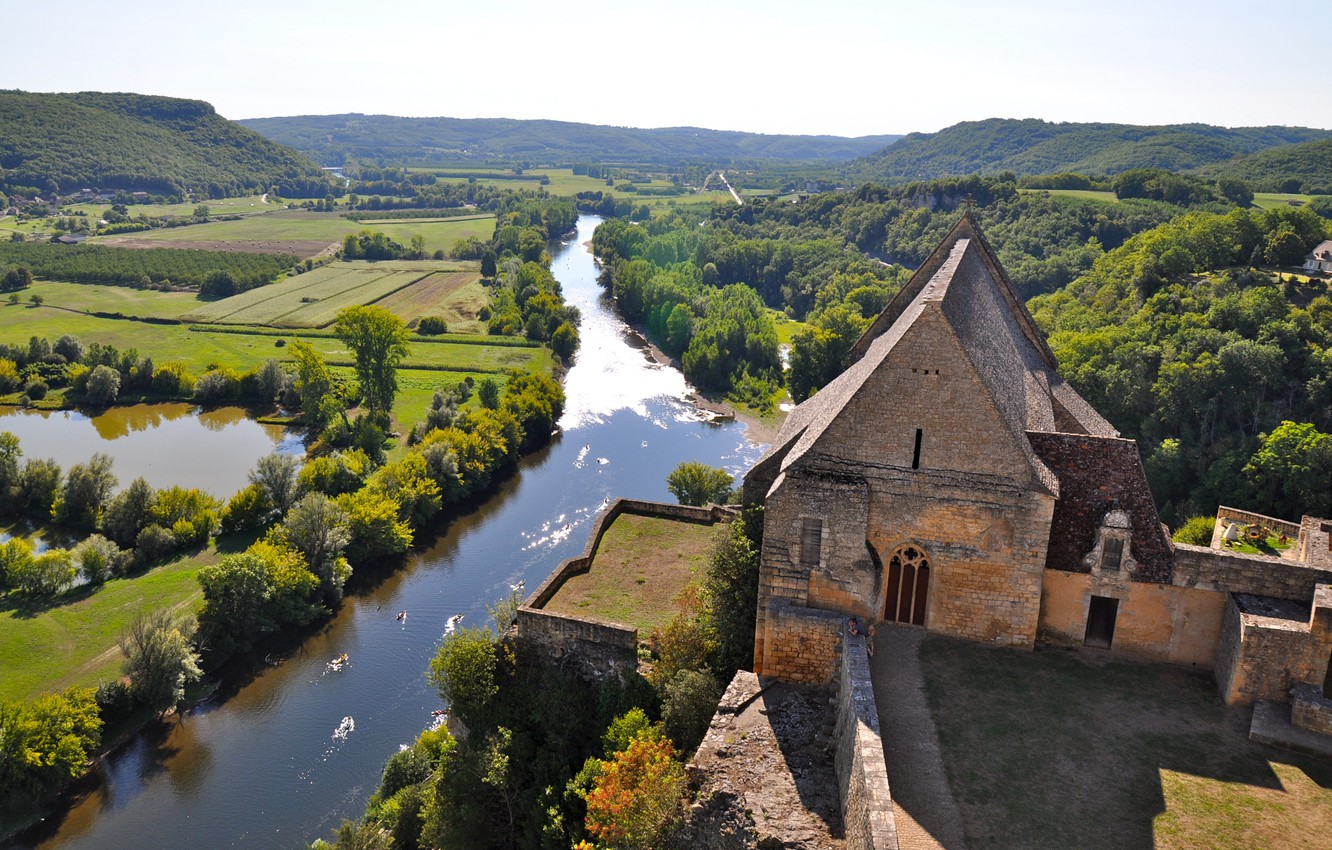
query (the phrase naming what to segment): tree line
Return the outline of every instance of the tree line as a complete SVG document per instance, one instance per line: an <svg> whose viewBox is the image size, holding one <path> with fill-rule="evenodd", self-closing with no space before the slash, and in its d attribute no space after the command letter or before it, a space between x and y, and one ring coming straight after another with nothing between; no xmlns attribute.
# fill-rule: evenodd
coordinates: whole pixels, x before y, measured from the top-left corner
<svg viewBox="0 0 1332 850"><path fill-rule="evenodd" d="M143 287L152 285L198 287L214 272L227 272L242 290L270 283L301 260L296 256L165 248L141 249L116 248L86 244L72 245L12 241L0 243L0 271L21 266L30 269L32 274L48 279L78 283Z"/></svg>

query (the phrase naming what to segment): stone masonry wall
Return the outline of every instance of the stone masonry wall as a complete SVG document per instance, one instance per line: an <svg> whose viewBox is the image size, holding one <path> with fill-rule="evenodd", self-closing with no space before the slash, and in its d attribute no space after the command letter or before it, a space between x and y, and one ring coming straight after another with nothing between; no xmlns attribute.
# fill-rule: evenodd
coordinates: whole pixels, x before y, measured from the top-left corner
<svg viewBox="0 0 1332 850"><path fill-rule="evenodd" d="M834 762L843 817L844 833L847 850L898 850L892 800L878 719L878 710L873 691L864 636L848 636L844 638L838 682Z"/></svg>
<svg viewBox="0 0 1332 850"><path fill-rule="evenodd" d="M619 516L626 513L707 524L725 521L735 516L735 512L722 506L696 507L617 498L594 523L582 555L563 561L527 599L516 614L516 644L519 652L535 658L544 658L573 669L588 678L598 679L616 675L637 665L637 630L620 624L594 619L554 613L543 610L568 578L587 571L606 531Z"/></svg>
<svg viewBox="0 0 1332 850"><path fill-rule="evenodd" d="M1223 552L1206 547L1176 543L1173 585L1273 597L1308 603L1317 584L1332 582L1332 568L1322 568L1280 558Z"/></svg>
<svg viewBox="0 0 1332 850"><path fill-rule="evenodd" d="M1320 687L1309 683L1302 683L1295 686L1293 691L1292 710L1292 725L1332 737L1332 700L1325 696Z"/></svg>
<svg viewBox="0 0 1332 850"><path fill-rule="evenodd" d="M837 674L838 655L842 646L841 635L845 628L847 617L838 613L792 605L788 600L777 599L769 602L765 610L762 667L763 675L788 681L822 685L834 681Z"/></svg>
<svg viewBox="0 0 1332 850"><path fill-rule="evenodd" d="M1247 704L1258 700L1289 701L1292 687L1301 682L1321 681L1328 665L1328 640L1321 630L1310 630L1309 608L1292 601L1241 594L1232 596L1227 608L1227 620L1218 657L1225 660L1224 668L1218 663L1217 675L1223 700L1229 704Z"/></svg>

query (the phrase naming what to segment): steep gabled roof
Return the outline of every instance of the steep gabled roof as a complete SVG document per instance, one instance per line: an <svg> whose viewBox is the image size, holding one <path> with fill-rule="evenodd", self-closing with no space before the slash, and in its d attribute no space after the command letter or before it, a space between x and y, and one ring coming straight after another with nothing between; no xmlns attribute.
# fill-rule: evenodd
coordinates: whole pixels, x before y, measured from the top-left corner
<svg viewBox="0 0 1332 850"><path fill-rule="evenodd" d="M1056 477L1030 447L1024 433L1062 431L1116 437L1119 433L1058 375L1054 356L1016 294L973 217L967 212L853 347L849 367L827 386L792 411L762 463L779 455L782 470L797 462L816 442L897 346L906 333L927 309L941 313L986 389L1014 441L1020 446L1035 474L1049 492L1058 493Z"/></svg>
<svg viewBox="0 0 1332 850"><path fill-rule="evenodd" d="M1008 309L1013 315L1026 337L1042 356L1052 371L1057 366L1055 358L1032 318L1013 288L994 251L987 241L974 217L968 209L926 260L851 349L850 360L854 362L863 356L874 339L886 331L901 315L907 307L934 278L940 269L947 261L959 239L968 239L975 244Z"/></svg>

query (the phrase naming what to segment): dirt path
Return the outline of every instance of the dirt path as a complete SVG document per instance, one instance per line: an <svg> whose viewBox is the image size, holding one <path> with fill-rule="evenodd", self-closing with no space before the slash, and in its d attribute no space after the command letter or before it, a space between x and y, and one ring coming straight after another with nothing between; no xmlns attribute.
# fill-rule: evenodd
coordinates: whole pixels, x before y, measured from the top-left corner
<svg viewBox="0 0 1332 850"><path fill-rule="evenodd" d="M900 850L965 850L964 833L960 811L946 779L935 726L928 708L919 658L919 646L926 633L923 629L884 623L877 627L871 668L899 840Z"/></svg>

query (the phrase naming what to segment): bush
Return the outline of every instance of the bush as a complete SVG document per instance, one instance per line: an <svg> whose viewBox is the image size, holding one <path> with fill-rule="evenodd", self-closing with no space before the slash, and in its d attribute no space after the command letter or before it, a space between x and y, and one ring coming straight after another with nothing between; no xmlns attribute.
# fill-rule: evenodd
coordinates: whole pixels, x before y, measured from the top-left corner
<svg viewBox="0 0 1332 850"><path fill-rule="evenodd" d="M25 396L32 400L40 400L44 398L48 391L49 387L47 383L39 378L28 382L24 387L23 391Z"/></svg>
<svg viewBox="0 0 1332 850"><path fill-rule="evenodd" d="M112 541L98 534L93 534L78 544L73 551L73 557L79 571L90 583L101 582L121 572L123 564L123 554L120 548Z"/></svg>
<svg viewBox="0 0 1332 850"><path fill-rule="evenodd" d="M121 382L121 376L119 371L105 365L97 365L87 377L85 393L88 402L95 405L108 405L113 403L117 400Z"/></svg>
<svg viewBox="0 0 1332 850"><path fill-rule="evenodd" d="M442 317L432 316L421 317L417 329L417 333L424 335L437 335L447 333L447 325L445 321Z"/></svg>
<svg viewBox="0 0 1332 850"><path fill-rule="evenodd" d="M190 374L186 365L180 362L168 362L159 367L153 374L152 387L155 392L165 395L177 397L187 397L193 394L195 380Z"/></svg>
<svg viewBox="0 0 1332 850"><path fill-rule="evenodd" d="M1210 546L1215 526L1215 518L1208 516L1196 516L1188 519L1172 536L1173 542L1204 546Z"/></svg>
<svg viewBox="0 0 1332 850"><path fill-rule="evenodd" d="M195 399L204 402L235 399L239 394L241 382L240 376L232 370L224 367L207 372L194 383L193 394Z"/></svg>
<svg viewBox="0 0 1332 850"><path fill-rule="evenodd" d="M681 505L702 506L711 503L725 504L730 500L734 481L732 476L723 469L711 467L698 462L686 461L678 465L668 476L666 480L669 491L673 494Z"/></svg>
<svg viewBox="0 0 1332 850"><path fill-rule="evenodd" d="M480 728L480 721L485 717L490 703L499 692L496 677L500 645L494 634L488 629L467 627L446 636L431 663L429 677L442 696L468 727Z"/></svg>
<svg viewBox="0 0 1332 850"><path fill-rule="evenodd" d="M662 714L665 731L682 752L692 752L702 740L708 728L723 689L710 674L696 670L682 670L666 685L663 697Z"/></svg>
<svg viewBox="0 0 1332 850"><path fill-rule="evenodd" d="M171 531L157 524L149 524L142 529L137 536L134 557L136 562L142 566L158 560L173 551L175 547L175 537Z"/></svg>

